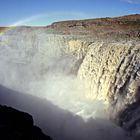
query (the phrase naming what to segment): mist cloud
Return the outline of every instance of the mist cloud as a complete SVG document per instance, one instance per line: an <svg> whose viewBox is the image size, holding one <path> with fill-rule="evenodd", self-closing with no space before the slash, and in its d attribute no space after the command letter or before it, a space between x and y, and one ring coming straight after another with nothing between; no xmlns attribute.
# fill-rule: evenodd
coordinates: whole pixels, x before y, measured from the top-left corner
<svg viewBox="0 0 140 140"><path fill-rule="evenodd" d="M85 122L80 116L75 115L72 113L66 110L60 108L45 99L41 99L33 96L21 93L15 92L17 91L10 90L4 87L0 86L0 103L4 105L5 104L16 108L20 110L25 111L29 113L34 117L35 123L37 125L41 127L45 133L50 135L54 140L106 140L130 140L122 129L118 127L107 119L99 119L101 118L92 119L92 118Z"/></svg>
<svg viewBox="0 0 140 140"><path fill-rule="evenodd" d="M95 100L95 101L86 98L84 85L82 81L78 79L76 75L76 71L80 64L77 64L77 59L73 56L66 54L62 54L59 47L46 45L45 52L46 54L42 56L38 50L39 49L31 48L30 50L26 50L33 46L28 46L24 49L24 44L21 43L21 46L16 46L21 48L19 50L13 48L16 44L13 39L13 44L10 46L5 46L4 49L5 49L1 55L0 70L0 84L4 86L0 86L0 103L14 107L20 110L25 111L33 115L36 124L42 128L44 132L48 134L55 140L103 140L124 140L128 139L125 132L120 128L110 121L108 119L108 115L106 111L106 107L102 101ZM20 52L27 54L31 54L27 57L24 57L24 62ZM31 60L25 63L27 59ZM77 67L75 70L75 65Z"/></svg>
<svg viewBox="0 0 140 140"><path fill-rule="evenodd" d="M1 86L0 89L0 103L2 104L11 106L23 111L30 113L34 118L35 124L42 128L45 133L50 135L54 140L103 140L125 140L129 139L126 133L120 128L107 119L108 117L105 111L105 105L100 101L91 101L85 98L84 91L83 83L77 79L74 75L69 74L69 71L67 69L63 71L63 64L68 67L69 70L70 66L68 62L73 62L67 58L66 63L64 62L56 63L52 63L55 65L51 65L52 71L50 68L48 71L43 77L37 79L35 77L32 79L27 79L31 76L24 77L23 72L19 73L18 69L9 65L4 65L6 70L3 74L3 83L9 87L18 91L25 92L27 93L25 94L11 90ZM57 68L57 64L62 66L60 70L58 66ZM10 73L8 70L10 67Z"/></svg>

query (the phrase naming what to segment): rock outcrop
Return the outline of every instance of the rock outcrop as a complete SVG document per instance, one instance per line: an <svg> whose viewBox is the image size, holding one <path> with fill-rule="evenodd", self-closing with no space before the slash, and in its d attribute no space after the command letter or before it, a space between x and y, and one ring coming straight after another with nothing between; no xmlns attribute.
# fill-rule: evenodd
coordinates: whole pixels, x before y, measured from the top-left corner
<svg viewBox="0 0 140 140"><path fill-rule="evenodd" d="M42 133L41 129L36 126L34 126L32 116L29 115L29 114L22 112L21 112L10 107L2 106L0 104L0 139L5 140L11 140L9 139L16 140L50 140L52 139L48 136Z"/></svg>
<svg viewBox="0 0 140 140"><path fill-rule="evenodd" d="M58 22L54 23L49 27L47 28L49 29L54 32L54 31L58 33L59 34L69 34L86 35L90 35L95 38L101 39L105 39L110 38L114 40L115 39L122 39L122 38L126 40L131 38L135 39L140 37L140 23L139 25L140 19L140 15L138 14L134 15L124 16L123 17L109 18L110 17L103 18L93 19L69 21Z"/></svg>
<svg viewBox="0 0 140 140"><path fill-rule="evenodd" d="M50 59L54 58L57 60L68 56L73 58L71 62L72 66L68 67L70 72L76 75L80 79L84 81L86 89L85 97L92 100L96 99L103 100L108 107L109 108L110 118L125 129L129 131L139 139L140 116L139 114L140 86L140 14L114 18L106 18L86 20L58 22L46 27L24 27L2 28L4 31L0 37L0 59L7 62L8 66L12 64L15 67L13 68L17 73L17 69L19 69L19 75L24 75L21 70L28 71L21 82L26 81L26 77L35 77L40 78L39 76L44 74L50 67L49 63ZM7 84L7 81L3 82L4 76L3 72L0 80L0 84ZM35 70L30 73L29 69L35 69ZM11 86L15 88L15 84ZM9 70L8 73L10 75Z"/></svg>
<svg viewBox="0 0 140 140"><path fill-rule="evenodd" d="M139 76L140 70L140 44L129 42L125 43L98 43L92 44L91 48L88 52L79 70L78 74L81 79L85 79L85 83L87 91L86 96L87 94L87 98L89 98L93 99L98 98L99 100L103 100L109 105L109 109L110 117L117 121L118 124L122 126L127 130L129 130L138 131L134 133L139 133L139 115L140 85L140 74ZM133 129L138 129L136 130Z"/></svg>

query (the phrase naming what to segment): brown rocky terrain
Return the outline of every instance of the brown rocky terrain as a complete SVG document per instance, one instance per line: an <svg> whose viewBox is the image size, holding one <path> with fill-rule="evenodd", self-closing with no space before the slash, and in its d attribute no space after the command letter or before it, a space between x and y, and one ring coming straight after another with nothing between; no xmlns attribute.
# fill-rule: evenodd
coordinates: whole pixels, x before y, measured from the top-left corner
<svg viewBox="0 0 140 140"><path fill-rule="evenodd" d="M115 39L120 38L126 38L124 39L131 38L140 38L140 14L135 14L137 15L132 15L119 17L111 18L108 17L104 18L91 19L81 20L66 21L56 22L52 24L53 25L46 27L49 29L59 34L73 34L88 35L99 38L99 39L103 38L107 38L110 37Z"/></svg>
<svg viewBox="0 0 140 140"><path fill-rule="evenodd" d="M3 32L7 30L9 28L7 27L0 27L0 32Z"/></svg>
<svg viewBox="0 0 140 140"><path fill-rule="evenodd" d="M62 21L53 23L51 25L42 27L32 27L33 28L37 29L35 30L41 29L45 30L47 33L51 33L65 35L81 35L92 36L92 38L99 39L114 39L112 40L122 39L127 40L132 39L139 40L140 38L140 14L134 14L136 15L131 15L118 17L110 18L109 17L103 18L92 19L78 20ZM0 32L3 32L10 29L11 28L16 28L14 27L0 27ZM30 30L31 28L31 27L23 26L24 29L25 27Z"/></svg>

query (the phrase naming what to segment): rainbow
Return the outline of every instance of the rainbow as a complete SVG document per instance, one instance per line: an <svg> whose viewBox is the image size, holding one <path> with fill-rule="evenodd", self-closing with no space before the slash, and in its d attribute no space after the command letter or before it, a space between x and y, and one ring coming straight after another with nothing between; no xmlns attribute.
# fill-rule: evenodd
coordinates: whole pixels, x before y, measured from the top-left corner
<svg viewBox="0 0 140 140"><path fill-rule="evenodd" d="M0 27L0 36L1 36L7 32L14 29L15 28L17 27L13 26L10 26L8 27Z"/></svg>
<svg viewBox="0 0 140 140"><path fill-rule="evenodd" d="M8 26L6 27L0 27L0 47L4 46L7 45L5 46L9 45L9 41L7 40L3 40L2 37L4 35L6 35L4 34L10 31L15 29L17 27L15 26ZM1 40L2 38L2 42Z"/></svg>

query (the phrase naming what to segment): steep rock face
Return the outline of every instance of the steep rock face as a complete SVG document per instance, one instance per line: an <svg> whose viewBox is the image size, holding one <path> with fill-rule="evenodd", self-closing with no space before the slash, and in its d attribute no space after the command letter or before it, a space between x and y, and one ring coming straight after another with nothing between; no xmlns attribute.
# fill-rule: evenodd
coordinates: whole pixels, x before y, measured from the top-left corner
<svg viewBox="0 0 140 140"><path fill-rule="evenodd" d="M41 129L36 126L33 125L33 121L32 117L28 114L23 112L21 112L10 107L2 106L0 104L0 139L9 140L9 139L18 140L51 140L51 138L42 133Z"/></svg>
<svg viewBox="0 0 140 140"><path fill-rule="evenodd" d="M140 64L139 60L140 56L139 51L140 53L140 45L136 43L137 44L131 43L133 42L121 43L104 43L98 42L90 45L90 48L85 57L82 64L81 65L78 73L80 78L84 79L86 80L86 84L88 91L87 91L90 97L93 98L97 98L110 101L114 104L119 104L119 95L121 99L125 98L125 101L121 101L126 104L130 104L136 101L137 96L136 95L139 84L139 76Z"/></svg>
<svg viewBox="0 0 140 140"><path fill-rule="evenodd" d="M139 123L140 118L139 115L140 85L140 44L138 43L130 42L124 43L118 42L120 43L104 43L99 42L91 44L90 48L86 55L84 60L80 67L79 72L78 70L78 75L80 78L85 80L85 84L87 93L86 94L87 98L93 99L98 98L96 99L103 100L107 105L108 103L110 116L112 118L120 125L125 129L132 132L132 134L136 136L136 138L140 139L139 128Z"/></svg>

